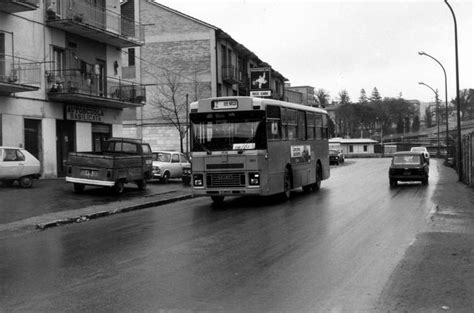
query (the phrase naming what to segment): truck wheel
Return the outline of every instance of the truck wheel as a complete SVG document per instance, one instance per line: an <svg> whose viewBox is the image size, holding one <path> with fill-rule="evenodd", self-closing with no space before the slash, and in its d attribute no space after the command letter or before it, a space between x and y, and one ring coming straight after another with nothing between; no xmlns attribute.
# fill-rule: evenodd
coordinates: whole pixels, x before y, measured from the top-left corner
<svg viewBox="0 0 474 313"><path fill-rule="evenodd" d="M84 191L85 187L85 185L77 183L74 183L73 188L74 186L74 191L77 193L82 193Z"/></svg>
<svg viewBox="0 0 474 313"><path fill-rule="evenodd" d="M13 185L14 181L15 180L3 180L2 183L3 186L9 187Z"/></svg>
<svg viewBox="0 0 474 313"><path fill-rule="evenodd" d="M281 194L281 199L284 201L288 200L290 198L291 194L291 177L290 170L286 167L284 172L283 181L283 191Z"/></svg>
<svg viewBox="0 0 474 313"><path fill-rule="evenodd" d="M33 185L33 178L28 176L24 176L19 179L19 183L22 188L31 188Z"/></svg>
<svg viewBox="0 0 474 313"><path fill-rule="evenodd" d="M322 173L321 166L318 164L317 163L316 170L316 181L313 185L313 191L319 191L321 186L322 177Z"/></svg>
<svg viewBox="0 0 474 313"><path fill-rule="evenodd" d="M182 179L182 181L185 186L189 186L191 181L191 177L187 176L183 176Z"/></svg>
<svg viewBox="0 0 474 313"><path fill-rule="evenodd" d="M120 195L123 194L124 190L124 182L122 181L117 181L113 187L113 191L116 195Z"/></svg>
<svg viewBox="0 0 474 313"><path fill-rule="evenodd" d="M141 179L143 180L137 180L136 183L137 185L139 190L145 190L147 186L147 182L146 179Z"/></svg>

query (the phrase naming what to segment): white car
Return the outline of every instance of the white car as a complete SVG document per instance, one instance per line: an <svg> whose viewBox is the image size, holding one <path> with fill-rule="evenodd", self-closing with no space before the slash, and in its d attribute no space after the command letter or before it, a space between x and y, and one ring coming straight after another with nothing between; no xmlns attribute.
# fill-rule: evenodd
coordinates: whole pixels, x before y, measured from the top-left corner
<svg viewBox="0 0 474 313"><path fill-rule="evenodd" d="M26 150L21 148L0 146L0 180L4 186L11 186L16 181L18 181L20 186L24 188L30 188L33 184L33 179L36 179L40 177L40 162L30 153Z"/></svg>
<svg viewBox="0 0 474 313"><path fill-rule="evenodd" d="M184 180L183 175L183 169L192 167L190 163L184 154L176 151L153 151L152 174L152 178L157 179L162 183L166 183L171 178L179 178Z"/></svg>
<svg viewBox="0 0 474 313"><path fill-rule="evenodd" d="M410 151L412 152L416 152L423 153L426 159L429 160L430 156L430 155L426 147L421 147L422 146L418 147L412 147Z"/></svg>

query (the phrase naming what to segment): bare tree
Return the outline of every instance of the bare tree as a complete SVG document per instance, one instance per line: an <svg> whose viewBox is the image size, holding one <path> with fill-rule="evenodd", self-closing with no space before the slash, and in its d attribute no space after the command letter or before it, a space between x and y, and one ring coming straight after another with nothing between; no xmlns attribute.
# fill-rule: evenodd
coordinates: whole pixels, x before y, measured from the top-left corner
<svg viewBox="0 0 474 313"><path fill-rule="evenodd" d="M319 107L325 108L329 103L329 99L330 97L328 92L324 89L318 89L316 92L315 97L316 103L317 103Z"/></svg>

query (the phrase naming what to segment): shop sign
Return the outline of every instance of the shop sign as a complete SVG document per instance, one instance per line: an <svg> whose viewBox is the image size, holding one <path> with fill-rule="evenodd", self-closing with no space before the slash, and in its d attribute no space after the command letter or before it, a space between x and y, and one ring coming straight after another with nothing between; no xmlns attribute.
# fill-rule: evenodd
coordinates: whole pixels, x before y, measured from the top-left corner
<svg viewBox="0 0 474 313"><path fill-rule="evenodd" d="M79 106L67 106L66 109L66 116L67 120L72 120L90 122L102 122L103 116L104 118L104 113L102 109Z"/></svg>
<svg viewBox="0 0 474 313"><path fill-rule="evenodd" d="M250 90L260 90L258 91L266 90L270 90L270 68L251 68L250 71L250 77L251 83Z"/></svg>
<svg viewBox="0 0 474 313"><path fill-rule="evenodd" d="M261 91L250 91L250 96L255 97L270 97L272 95L272 91L270 90L265 90Z"/></svg>

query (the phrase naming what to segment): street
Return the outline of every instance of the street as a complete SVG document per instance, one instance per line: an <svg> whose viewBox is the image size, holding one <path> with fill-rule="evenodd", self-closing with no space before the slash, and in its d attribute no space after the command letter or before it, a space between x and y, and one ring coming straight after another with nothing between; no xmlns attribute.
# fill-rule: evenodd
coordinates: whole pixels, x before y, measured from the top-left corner
<svg viewBox="0 0 474 313"><path fill-rule="evenodd" d="M294 192L290 201L281 203L269 198L226 198L223 209L212 208L210 198L198 198L103 218L84 223L67 225L32 234L0 240L0 311L45 312L87 311L104 312L159 311L185 312L198 311L271 312L372 311L391 274L418 233L425 230L433 205L431 199L439 178L437 169L441 161L431 160L429 186L413 183L390 188L387 174L390 158L376 159L347 159L343 165L331 167L331 178L322 182L321 191L314 193Z"/></svg>

